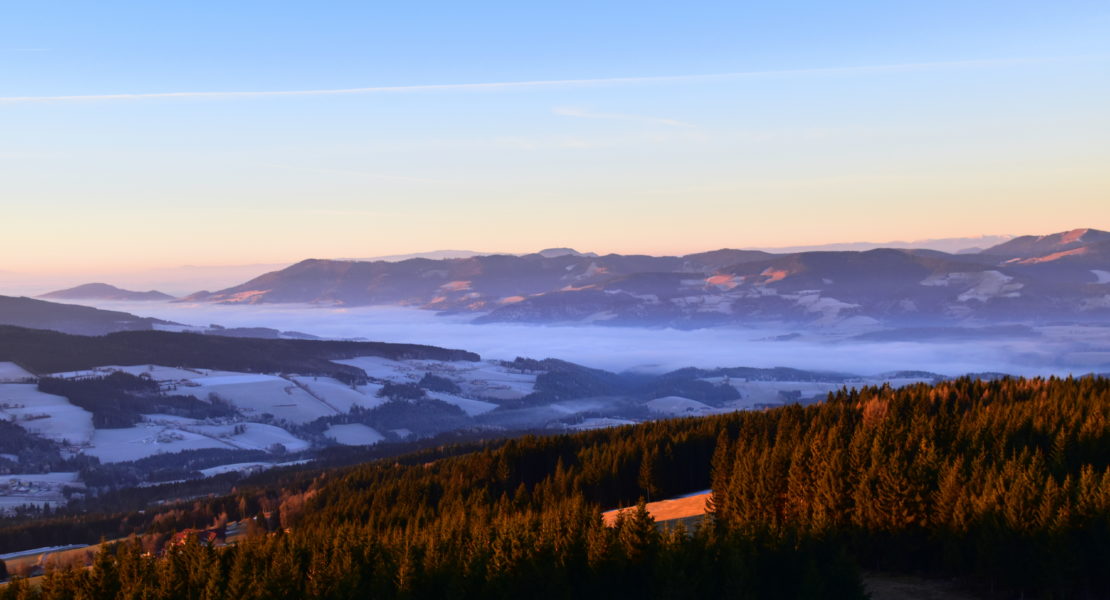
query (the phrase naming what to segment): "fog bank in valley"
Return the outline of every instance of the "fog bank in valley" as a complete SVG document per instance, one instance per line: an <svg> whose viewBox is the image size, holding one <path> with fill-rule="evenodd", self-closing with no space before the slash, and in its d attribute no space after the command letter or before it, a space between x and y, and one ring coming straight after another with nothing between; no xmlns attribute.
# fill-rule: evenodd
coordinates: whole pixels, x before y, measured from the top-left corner
<svg viewBox="0 0 1110 600"><path fill-rule="evenodd" d="M951 375L988 370L1027 375L1079 373L1110 370L1110 328L1045 329L1032 336L977 340L859 341L839 333L730 328L687 330L584 326L543 326L519 324L470 324L471 316L440 316L431 311L393 307L336 308L295 305L234 306L191 303L99 302L95 306L194 325L218 324L228 327L263 327L299 331L322 337L426 344L470 350L492 359L511 359L517 356L561 359L611 371L634 370L657 372L691 366L709 368L721 366L787 367L848 372L868 375L897 370L925 370Z"/></svg>

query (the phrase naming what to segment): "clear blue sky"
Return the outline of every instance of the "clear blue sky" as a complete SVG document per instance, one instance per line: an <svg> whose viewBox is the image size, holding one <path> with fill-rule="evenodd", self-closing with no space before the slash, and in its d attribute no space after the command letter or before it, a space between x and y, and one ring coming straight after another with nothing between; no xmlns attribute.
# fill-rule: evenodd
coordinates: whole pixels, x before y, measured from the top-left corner
<svg viewBox="0 0 1110 600"><path fill-rule="evenodd" d="M61 2L38 0L0 5L0 194L7 226L0 242L6 270L282 261L314 256L365 256L445 248L517 251L570 244L584 250L666 253L716 248L1011 233L1044 233L1081 226L1110 228L1110 6L1104 2L781 2L679 3Z"/></svg>

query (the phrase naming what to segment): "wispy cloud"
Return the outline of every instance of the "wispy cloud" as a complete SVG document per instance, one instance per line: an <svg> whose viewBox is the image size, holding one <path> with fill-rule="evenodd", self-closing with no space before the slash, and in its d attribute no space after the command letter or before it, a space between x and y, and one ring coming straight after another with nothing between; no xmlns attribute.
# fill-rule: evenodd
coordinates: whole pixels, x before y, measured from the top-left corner
<svg viewBox="0 0 1110 600"><path fill-rule="evenodd" d="M283 170L308 172L326 175L354 176L383 181L405 183L437 184L450 183L432 179L398 175L354 169L325 168L271 163L257 163L261 166Z"/></svg>
<svg viewBox="0 0 1110 600"><path fill-rule="evenodd" d="M674 119L637 115L617 113L606 113L594 112L574 107L557 107L552 110L557 115L577 118L610 120L631 121L658 124L674 127L694 127L692 124Z"/></svg>
<svg viewBox="0 0 1110 600"><path fill-rule="evenodd" d="M748 78L833 75L842 74L892 73L953 69L983 68L1044 63L1068 59L995 59L854 66L733 72L728 73L661 76L597 78L471 83L461 83L298 90L241 91L195 91L37 96L12 96L0 97L0 103L19 103L177 99L185 98L220 99L296 96L328 96L374 94L399 94L433 92L503 91L551 88L594 87L653 84L680 84L718 82Z"/></svg>

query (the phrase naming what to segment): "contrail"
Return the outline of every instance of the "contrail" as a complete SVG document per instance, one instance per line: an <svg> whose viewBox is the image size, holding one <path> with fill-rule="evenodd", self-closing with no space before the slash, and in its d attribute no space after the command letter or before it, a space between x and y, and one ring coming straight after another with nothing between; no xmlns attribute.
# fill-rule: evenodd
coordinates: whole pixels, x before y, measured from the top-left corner
<svg viewBox="0 0 1110 600"><path fill-rule="evenodd" d="M606 78L439 84L299 90L241 91L195 91L42 96L16 96L0 97L0 103L25 103L167 99L182 98L199 98L220 99L295 96L316 96L466 91L488 91L542 88L553 88L713 82L747 78L784 76L900 72L1016 65L1046 62L1052 59L996 59L837 67L751 71L711 74Z"/></svg>

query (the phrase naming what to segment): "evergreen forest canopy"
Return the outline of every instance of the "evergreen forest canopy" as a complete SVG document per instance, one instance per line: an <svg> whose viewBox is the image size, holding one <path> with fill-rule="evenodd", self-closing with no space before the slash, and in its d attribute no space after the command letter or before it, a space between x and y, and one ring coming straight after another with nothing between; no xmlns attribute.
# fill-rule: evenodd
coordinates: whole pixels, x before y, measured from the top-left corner
<svg viewBox="0 0 1110 600"><path fill-rule="evenodd" d="M0 592L2 598L520 598L634 597L639 598L863 598L859 567L958 578L988 597L1110 597L1110 396L1110 379L1090 377L1079 379L963 379L896 390L886 387L844 390L815 405L655 422L572 435L522 438L455 455L441 450L321 474L288 478L278 487L248 489L160 512L149 531L204 525L210 520L252 519L248 539L228 548L210 548L194 542L145 556L142 541L123 542L98 556L92 568L50 571L37 586L18 579ZM611 528L601 523L600 510L711 487L710 518L690 532L682 526L657 528L642 505ZM0 531L0 542L17 531Z"/></svg>

